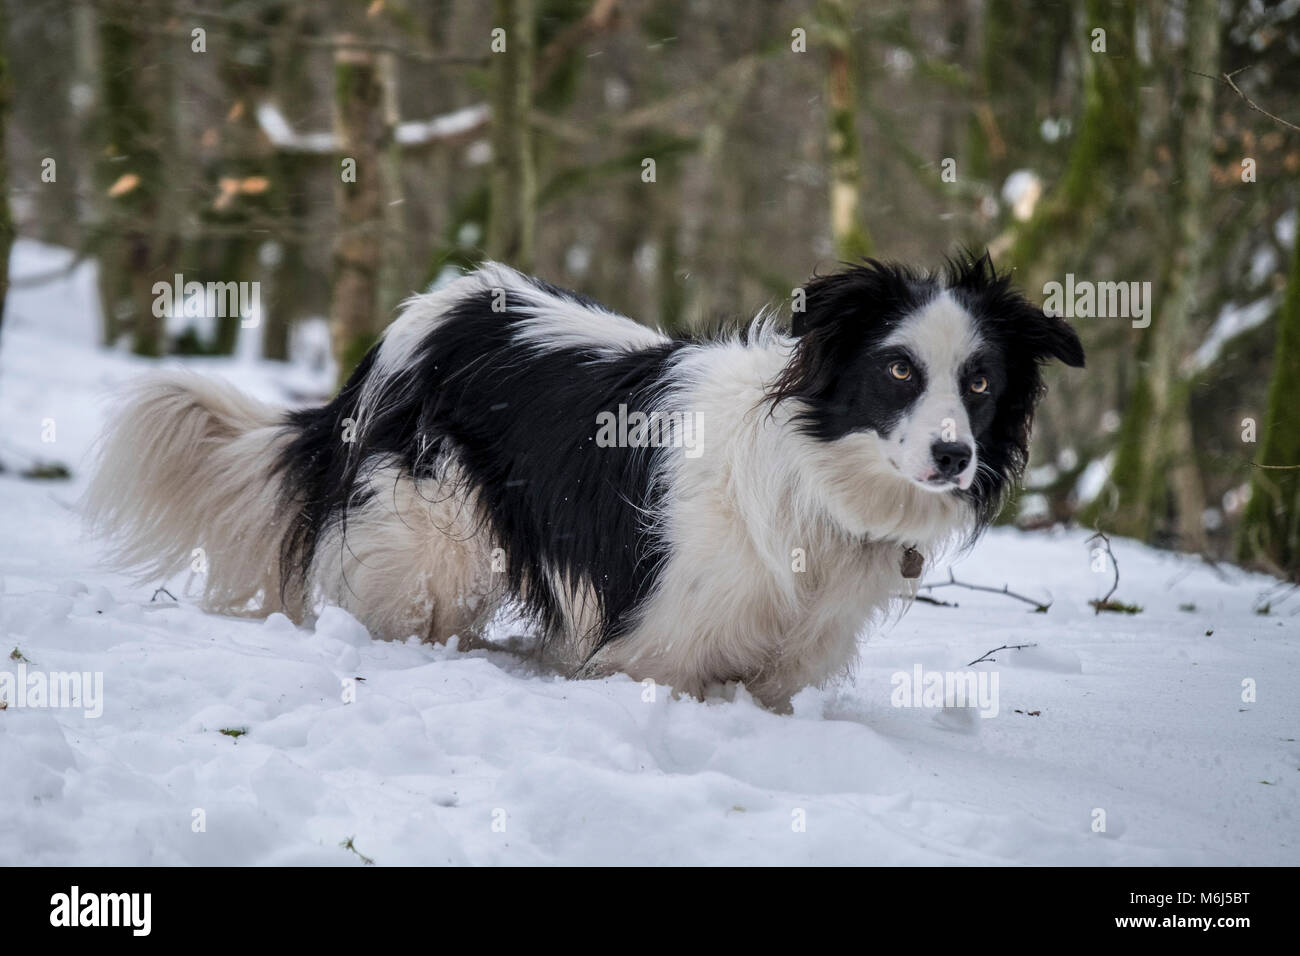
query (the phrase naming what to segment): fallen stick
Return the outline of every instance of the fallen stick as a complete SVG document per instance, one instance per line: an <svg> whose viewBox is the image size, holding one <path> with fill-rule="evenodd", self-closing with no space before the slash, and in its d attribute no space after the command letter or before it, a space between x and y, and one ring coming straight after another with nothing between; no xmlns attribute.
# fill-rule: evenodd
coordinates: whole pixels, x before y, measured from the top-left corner
<svg viewBox="0 0 1300 956"><path fill-rule="evenodd" d="M1009 590L1009 586L1004 584L1002 588L978 585L957 581L950 567L949 574L949 581L921 585L919 590L934 589L942 587L954 586L966 588L972 590L1004 595L1033 606L1036 613L1046 613L1052 604L1051 600L1045 603Z"/></svg>

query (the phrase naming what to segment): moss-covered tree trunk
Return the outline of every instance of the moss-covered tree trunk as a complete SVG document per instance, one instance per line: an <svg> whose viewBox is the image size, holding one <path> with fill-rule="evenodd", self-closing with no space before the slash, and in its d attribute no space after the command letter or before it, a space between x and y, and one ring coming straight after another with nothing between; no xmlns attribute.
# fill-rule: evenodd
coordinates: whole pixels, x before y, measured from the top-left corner
<svg viewBox="0 0 1300 956"><path fill-rule="evenodd" d="M1293 580L1300 580L1300 242L1300 237L1293 242L1292 257L1285 298L1278 322L1274 364L1265 419L1259 424L1260 448L1251 484L1251 495L1239 527L1237 543L1238 558L1245 563L1285 574Z"/></svg>
<svg viewBox="0 0 1300 956"><path fill-rule="evenodd" d="M852 52L853 41L849 0L822 0L819 10L819 26L827 48L828 64L827 89L827 139L830 191L830 225L836 256L842 260L853 261L871 254L872 244L861 214L862 179L859 142L856 121L856 77Z"/></svg>
<svg viewBox="0 0 1300 956"><path fill-rule="evenodd" d="M140 355L159 356L163 348L163 318L154 315L152 286L155 278L165 278L169 259L174 256L175 234L164 221L162 210L166 191L164 146L168 78L166 38L153 29L155 11L141 11L129 0L105 0L105 15L100 24L101 130L103 147L97 167L97 183L104 205L98 241L101 304L116 333L130 330L132 351Z"/></svg>
<svg viewBox="0 0 1300 956"><path fill-rule="evenodd" d="M277 218L289 226L281 243L281 256L272 273L269 293L263 300L262 350L265 358L277 360L288 360L290 334L294 323L312 313L313 279L308 265L304 232L310 205L307 182L314 159L285 151L275 155L272 200Z"/></svg>
<svg viewBox="0 0 1300 956"><path fill-rule="evenodd" d="M256 117L258 103L268 95L272 82L271 24L236 24L228 27L222 42L238 52L219 56L217 72L225 98L225 119L217 126L219 159L208 168L208 187L214 199L201 208L200 221L220 226L217 236L200 240L199 245L212 253L209 261L201 263L208 274L195 278L220 282L261 282L260 249L268 234L258 227L280 203L273 159ZM233 354L242 331L244 316L237 313L215 316L216 332L210 348L215 354ZM260 296L261 322L267 322L268 301ZM268 17L273 11L268 6L261 14ZM259 335L250 329L244 334Z"/></svg>
<svg viewBox="0 0 1300 956"><path fill-rule="evenodd" d="M1086 0L1079 43L1082 69L1082 113L1061 180L1038 206L1033 217L1018 231L1011 248L1011 266L1030 271L1024 281L1031 288L1041 288L1043 277L1056 274L1069 255L1086 245L1086 236L1110 202L1112 190L1128 188L1130 169L1139 144L1138 116L1140 72L1136 51L1136 8L1134 0Z"/></svg>
<svg viewBox="0 0 1300 956"><path fill-rule="evenodd" d="M680 256L679 235L681 227L679 209L680 189L663 190L663 195L657 195L653 210L653 216L658 248L658 258L656 264L656 299L658 324L661 329L677 332L684 332L685 291L680 275Z"/></svg>
<svg viewBox="0 0 1300 956"><path fill-rule="evenodd" d="M1213 75L1217 70L1220 31L1216 0L1190 0L1187 11L1186 67L1182 99L1175 214L1169 271L1142 346L1145 359L1126 409L1112 480L1117 510L1111 520L1114 531L1149 540L1167 509L1175 511L1175 534L1181 548L1201 552L1207 545L1202 518L1205 503L1188 414L1188 388L1178 369L1187 350L1190 319L1198 310L1197 288L1207 243L1204 212L1208 202L1211 176L1215 80L1191 73L1195 70Z"/></svg>
<svg viewBox="0 0 1300 956"><path fill-rule="evenodd" d="M981 47L975 97L972 107L966 165L971 175L998 185L1013 169L1038 167L1035 159L1044 152L1041 123L1051 112L1062 48L1070 41L1074 26L1067 3L1045 3L1041 0L989 0L983 6L978 31L973 23L966 28L978 36Z"/></svg>
<svg viewBox="0 0 1300 956"><path fill-rule="evenodd" d="M383 215L382 251L378 308L381 319L386 324L400 303L410 292L411 266L409 261L410 245L406 238L406 205L403 201L403 151L395 136L390 136L382 157L385 167L383 178L386 190ZM379 65L384 97L385 125L394 131L400 122L397 58L389 53L380 56Z"/></svg>
<svg viewBox="0 0 1300 956"><path fill-rule="evenodd" d="M8 61L4 49L0 46L0 328L3 324L9 281L9 259L14 237L14 227L8 199L8 183L6 155L6 135L10 96L10 79ZM5 8L0 4L0 41L7 37L8 30Z"/></svg>
<svg viewBox="0 0 1300 956"><path fill-rule="evenodd" d="M335 53L335 130L340 149L339 180L336 185L339 230L334 244L330 315L333 349L343 382L378 338L384 324L378 309L385 193L386 154L394 132L386 120L383 84L377 55L369 51L343 47Z"/></svg>
<svg viewBox="0 0 1300 956"><path fill-rule="evenodd" d="M494 27L505 29L505 50L493 52L492 105L492 130L493 164L491 179L490 215L486 240L490 258L507 261L525 272L533 268L535 253L537 178L531 122L535 52L534 0L496 0Z"/></svg>
<svg viewBox="0 0 1300 956"><path fill-rule="evenodd" d="M310 268L307 254L310 242L307 223L312 206L312 171L319 167L319 157L283 150L277 152L271 160L271 187L269 200L274 218L287 226L280 240L280 256L271 272L268 294L263 297L262 351L265 358L277 360L288 360L291 332L295 322L312 315L320 315L326 295L321 292L319 278ZM296 4L289 8L269 41L270 61L268 85L276 101L282 104L309 101L315 87L309 74L305 48L297 41L309 8Z"/></svg>

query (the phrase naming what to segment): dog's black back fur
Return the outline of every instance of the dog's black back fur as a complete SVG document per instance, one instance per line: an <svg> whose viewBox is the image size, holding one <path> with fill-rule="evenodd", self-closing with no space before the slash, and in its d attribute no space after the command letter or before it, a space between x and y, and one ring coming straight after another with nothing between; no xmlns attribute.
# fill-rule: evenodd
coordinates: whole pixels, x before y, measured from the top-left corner
<svg viewBox="0 0 1300 956"><path fill-rule="evenodd" d="M599 623L598 645L620 635L630 623L629 614L651 590L663 556L645 519L663 490L652 479L657 448L596 447L597 414L624 403L630 411L650 411L650 401L665 381L665 368L683 342L620 353L580 348L540 348L524 363L509 342L522 305L508 293L504 311L492 310L492 293L480 292L461 300L421 343L414 358L396 373L367 421L357 420L363 389L375 363L378 346L365 357L338 396L326 407L291 413L288 422L294 436L278 460L288 491L283 505L296 515L281 561L282 581L301 583L324 531L365 500L359 484L366 462L389 461L433 489L451 452L504 553L508 586L547 634L559 633L562 622L558 581L574 593L589 585ZM359 448L343 442L345 419L355 420ZM544 291L585 303L583 297L531 279Z"/></svg>

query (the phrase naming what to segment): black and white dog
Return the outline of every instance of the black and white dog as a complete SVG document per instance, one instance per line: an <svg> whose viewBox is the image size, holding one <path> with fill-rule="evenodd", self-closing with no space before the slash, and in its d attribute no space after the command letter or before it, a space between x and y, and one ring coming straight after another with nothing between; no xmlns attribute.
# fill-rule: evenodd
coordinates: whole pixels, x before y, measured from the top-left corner
<svg viewBox="0 0 1300 956"><path fill-rule="evenodd" d="M437 291L412 298L330 405L285 413L189 372L156 374L135 390L111 430L86 503L92 527L117 539L117 562L159 577L186 569L200 547L205 560L204 607L215 611L309 619L321 603L341 604L380 638L474 641L496 610L521 609L583 677L622 672L697 695L739 680L761 701L781 709L795 691L848 669L862 628L914 593L917 564L950 541L971 541L996 514L1005 493L1023 470L1042 363L1053 358L1081 368L1085 357L1075 332L1019 295L985 256L952 263L942 274L926 275L874 261L813 279L797 297L789 333L763 314L742 334L705 340L670 338L580 296L491 262Z"/></svg>

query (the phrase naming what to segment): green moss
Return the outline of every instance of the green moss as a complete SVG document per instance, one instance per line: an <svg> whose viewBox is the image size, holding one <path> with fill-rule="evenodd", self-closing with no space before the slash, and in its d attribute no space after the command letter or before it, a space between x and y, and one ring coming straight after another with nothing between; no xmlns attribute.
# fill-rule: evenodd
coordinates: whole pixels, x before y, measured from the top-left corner
<svg viewBox="0 0 1300 956"><path fill-rule="evenodd" d="M1139 362L1139 369L1122 422L1113 467L1105 490L1080 512L1080 522L1086 526L1100 528L1120 534L1145 539L1150 529L1149 482L1145 472L1146 450L1149 443L1158 439L1150 431L1154 410L1154 398L1144 370Z"/></svg>
<svg viewBox="0 0 1300 956"><path fill-rule="evenodd" d="M1259 425L1261 444L1256 463L1267 467L1257 467L1252 477L1250 499L1243 514L1237 541L1237 557L1244 562L1283 570L1293 578L1300 577L1300 241L1293 246L1287 291L1278 322L1276 352L1265 419Z"/></svg>
<svg viewBox="0 0 1300 956"><path fill-rule="evenodd" d="M66 480L71 478L71 472L64 464L56 462L38 462L21 472L21 477L30 480Z"/></svg>
<svg viewBox="0 0 1300 956"><path fill-rule="evenodd" d="M856 226L838 239L836 253L841 260L852 262L868 257L872 254L873 247L870 237L863 227Z"/></svg>
<svg viewBox="0 0 1300 956"><path fill-rule="evenodd" d="M367 333L356 337L344 345L340 361L339 378L340 387L347 381L356 367L380 338L380 333Z"/></svg>
<svg viewBox="0 0 1300 956"><path fill-rule="evenodd" d="M1087 36L1097 27L1106 30L1107 53L1095 53L1086 45L1082 48L1086 70L1083 95L1084 105L1065 170L1055 191L1040 204L1037 214L1019 230L1011 250L1011 263L1022 269L1043 258L1064 237L1078 237L1103 203L1099 200L1108 183L1124 182L1134 154L1134 145L1140 141L1137 126L1140 77L1135 49L1136 9L1132 0L1116 3L1105 0L1089 0L1086 6Z"/></svg>
<svg viewBox="0 0 1300 956"><path fill-rule="evenodd" d="M334 68L335 76L334 91L336 103L347 103L352 99L357 81L357 68L352 64L336 61Z"/></svg>

